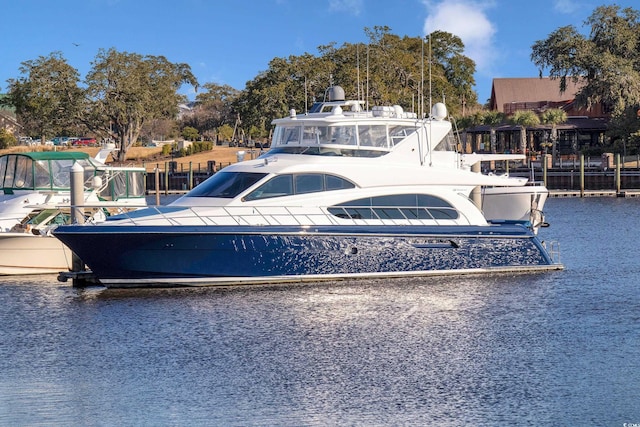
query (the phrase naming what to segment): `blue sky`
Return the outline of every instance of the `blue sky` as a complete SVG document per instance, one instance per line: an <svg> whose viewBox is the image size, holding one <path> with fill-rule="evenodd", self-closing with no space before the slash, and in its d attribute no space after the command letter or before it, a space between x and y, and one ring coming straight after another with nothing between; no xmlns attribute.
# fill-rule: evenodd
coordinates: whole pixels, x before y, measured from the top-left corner
<svg viewBox="0 0 640 427"><path fill-rule="evenodd" d="M270 59L308 53L316 55L319 45L367 42L364 27L388 26L395 35L422 36L434 30L443 30L460 36L465 46L465 54L476 61L476 90L480 102L485 102L490 96L492 79L496 77L537 77L538 71L530 61L531 46L561 26L573 25L586 34L589 29L582 24L597 6L614 4L639 9L638 0L605 1L601 0L303 0L152 0L18 0L3 2L0 32L0 92L6 92L6 79L19 77L20 63L59 51L84 78L100 48L147 55L164 55L171 63L188 63L200 83L227 84L239 90L260 72L266 70ZM194 98L187 87L183 92Z"/></svg>

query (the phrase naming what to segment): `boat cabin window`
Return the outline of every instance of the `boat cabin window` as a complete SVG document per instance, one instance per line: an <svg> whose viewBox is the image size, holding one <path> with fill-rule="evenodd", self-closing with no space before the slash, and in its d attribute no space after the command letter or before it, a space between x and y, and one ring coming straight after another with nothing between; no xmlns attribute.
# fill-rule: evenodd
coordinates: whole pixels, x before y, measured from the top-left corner
<svg viewBox="0 0 640 427"><path fill-rule="evenodd" d="M435 151L457 151L457 146L454 135L453 130L449 130L448 134L432 149Z"/></svg>
<svg viewBox="0 0 640 427"><path fill-rule="evenodd" d="M273 141L278 145L299 144L300 138L300 133L301 127L297 126L277 126L274 132Z"/></svg>
<svg viewBox="0 0 640 427"><path fill-rule="evenodd" d="M49 161L40 160L35 162L35 179L36 181L35 186L38 188L45 188L50 186L51 182L50 178Z"/></svg>
<svg viewBox="0 0 640 427"><path fill-rule="evenodd" d="M405 125L391 126L376 124L358 123L360 124L320 125L280 125L275 128L272 144L272 148L291 146L313 146L328 145L332 146L336 145L356 148L358 147L388 149L390 139L393 146L416 131L414 127Z"/></svg>
<svg viewBox="0 0 640 427"><path fill-rule="evenodd" d="M303 194L344 189L355 188L353 183L340 177L327 174L302 174L291 174L279 175L274 177L245 196L242 200L246 201L277 197L299 194Z"/></svg>
<svg viewBox="0 0 640 427"><path fill-rule="evenodd" d="M389 134L391 142L394 146L416 131L415 127L409 126L400 125L396 126L389 126Z"/></svg>
<svg viewBox="0 0 640 427"><path fill-rule="evenodd" d="M70 158L69 160L59 160L51 162L51 176L53 181L52 183L54 188L70 188L70 183L71 169L74 163Z"/></svg>
<svg viewBox="0 0 640 427"><path fill-rule="evenodd" d="M117 170L109 174L109 176L105 177L106 183L99 194L102 199L116 201L121 198L144 197L146 191L144 177L145 179L145 171L131 171Z"/></svg>
<svg viewBox="0 0 640 427"><path fill-rule="evenodd" d="M15 168L16 160L16 156L8 156L7 164L4 176L3 187L7 187L11 188L13 187Z"/></svg>
<svg viewBox="0 0 640 427"><path fill-rule="evenodd" d="M66 190L70 188L70 181L71 167L77 162L83 169L83 174L84 182L87 183L96 173L96 169L89 159L78 158L50 159L34 159L29 155L6 155L0 157L0 185L6 192L10 192L15 189L57 190L62 189Z"/></svg>
<svg viewBox="0 0 640 427"><path fill-rule="evenodd" d="M382 147L387 148L387 130L385 125L377 125L360 124L358 127L360 145L363 146Z"/></svg>
<svg viewBox="0 0 640 427"><path fill-rule="evenodd" d="M68 224L71 222L71 217L70 213L66 213L61 211L51 209L47 209L37 213L27 221L28 224L35 225L51 225L55 224L59 225Z"/></svg>
<svg viewBox="0 0 640 427"><path fill-rule="evenodd" d="M343 145L357 145L356 136L356 126L334 126L329 128L330 140L328 141L332 144Z"/></svg>
<svg viewBox="0 0 640 427"><path fill-rule="evenodd" d="M0 187L4 187L4 179L7 167L7 156L3 156L1 157L0 158Z"/></svg>
<svg viewBox="0 0 640 427"><path fill-rule="evenodd" d="M446 220L457 219L459 215L458 211L446 201L436 196L423 194L399 194L393 195L363 198L339 204L328 208L329 212L337 217L351 219L377 219L422 220Z"/></svg>
<svg viewBox="0 0 640 427"><path fill-rule="evenodd" d="M356 128L354 124L349 126L304 126L302 129L302 141L294 141L291 139L287 139L286 144L290 144L315 145L325 144L346 145L357 145L356 134Z"/></svg>
<svg viewBox="0 0 640 427"><path fill-rule="evenodd" d="M185 195L185 197L205 197L232 198L236 196L247 189L266 176L268 174L262 173L234 172L217 172L212 176Z"/></svg>
<svg viewBox="0 0 640 427"><path fill-rule="evenodd" d="M32 160L24 156L20 156L17 161L16 167L16 171L14 179L14 187L19 188L29 188L33 186L32 164Z"/></svg>

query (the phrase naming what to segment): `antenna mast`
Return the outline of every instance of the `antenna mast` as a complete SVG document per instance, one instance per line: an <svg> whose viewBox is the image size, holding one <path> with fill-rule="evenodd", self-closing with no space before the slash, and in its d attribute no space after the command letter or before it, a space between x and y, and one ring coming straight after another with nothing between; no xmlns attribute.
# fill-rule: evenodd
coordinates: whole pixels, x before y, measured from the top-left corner
<svg viewBox="0 0 640 427"><path fill-rule="evenodd" d="M433 107L432 104L432 61L431 54L432 50L431 45L431 34L429 34L429 111L431 111Z"/></svg>
<svg viewBox="0 0 640 427"><path fill-rule="evenodd" d="M369 108L369 44L367 44L366 66L366 101L365 108L368 112Z"/></svg>
<svg viewBox="0 0 640 427"><path fill-rule="evenodd" d="M357 44L356 47L356 52L357 72L357 100L361 99L361 90L360 77L359 58L359 44Z"/></svg>
<svg viewBox="0 0 640 427"><path fill-rule="evenodd" d="M424 38L421 38L422 42L421 51L422 49L421 60L421 76L420 89L419 110L419 117L423 119L425 118L424 111Z"/></svg>

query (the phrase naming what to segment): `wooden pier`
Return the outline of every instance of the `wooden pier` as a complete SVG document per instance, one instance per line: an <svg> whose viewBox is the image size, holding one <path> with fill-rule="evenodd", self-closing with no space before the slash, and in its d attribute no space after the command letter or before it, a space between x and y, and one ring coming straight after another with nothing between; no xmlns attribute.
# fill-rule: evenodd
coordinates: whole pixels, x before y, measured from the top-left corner
<svg viewBox="0 0 640 427"><path fill-rule="evenodd" d="M586 190L582 191L578 190L549 190L549 197L561 198L578 197L616 197L629 198L640 197L640 190L624 190L620 191L610 190Z"/></svg>

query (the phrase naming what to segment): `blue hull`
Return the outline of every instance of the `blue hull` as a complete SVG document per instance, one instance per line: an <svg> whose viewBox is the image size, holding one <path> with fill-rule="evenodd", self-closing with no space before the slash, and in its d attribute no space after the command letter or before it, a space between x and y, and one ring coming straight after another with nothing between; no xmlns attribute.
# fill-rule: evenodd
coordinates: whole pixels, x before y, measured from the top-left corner
<svg viewBox="0 0 640 427"><path fill-rule="evenodd" d="M265 227L256 226L234 227L211 226L131 227L100 225L71 225L59 227L54 234L75 252L87 265L100 282L111 287L169 286L242 283L261 283L359 277L371 277L478 272L559 269L537 237L523 226L510 224L487 227L417 227L333 226L301 227L297 226Z"/></svg>

